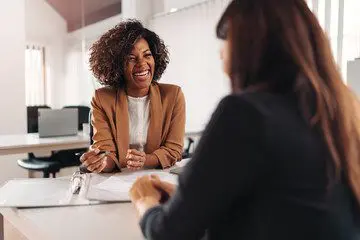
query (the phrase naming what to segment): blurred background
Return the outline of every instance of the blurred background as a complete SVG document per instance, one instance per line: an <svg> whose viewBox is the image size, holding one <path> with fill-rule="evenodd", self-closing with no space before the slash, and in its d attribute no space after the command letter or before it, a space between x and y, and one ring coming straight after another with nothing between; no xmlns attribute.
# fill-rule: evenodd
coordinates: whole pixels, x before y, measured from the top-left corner
<svg viewBox="0 0 360 240"><path fill-rule="evenodd" d="M1 114L0 135L23 134L27 132L26 106L45 105L55 109L71 105L89 105L94 90L99 86L89 70L88 61L90 47L103 33L117 24L123 19L130 18L140 19L144 25L157 33L164 40L170 51L170 63L160 82L173 83L183 87L187 105L187 115L186 132L190 133L202 131L219 99L229 93L229 82L222 72L219 51L220 42L215 38L215 25L222 12L230 1L226 0L66 0L3 0L0 10L1 51L0 56L0 110ZM332 50L345 82L360 95L360 0L308 0L309 6L319 19L331 42ZM24 157L24 154L0 156L0 184L10 178L27 176L27 172L16 165L16 159Z"/></svg>

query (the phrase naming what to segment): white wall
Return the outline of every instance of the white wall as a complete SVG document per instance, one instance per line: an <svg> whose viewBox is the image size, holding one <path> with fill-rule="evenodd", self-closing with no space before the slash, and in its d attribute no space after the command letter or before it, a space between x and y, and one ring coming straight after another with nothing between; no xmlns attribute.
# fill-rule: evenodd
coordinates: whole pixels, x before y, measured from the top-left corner
<svg viewBox="0 0 360 240"><path fill-rule="evenodd" d="M182 1L176 0L164 0L165 10L167 12L171 10L173 8L180 9L186 7L192 6L192 5L200 3L205 1L207 0L180 0Z"/></svg>
<svg viewBox="0 0 360 240"><path fill-rule="evenodd" d="M156 14L165 12L165 0L152 0L153 3L152 4L153 11L152 11L154 15Z"/></svg>
<svg viewBox="0 0 360 240"><path fill-rule="evenodd" d="M119 14L114 16L98 22L72 32L68 33L67 36L67 46L71 47L76 45L77 46L82 43L82 40L85 40L87 42L93 42L97 40L101 35L120 22L122 18L122 14Z"/></svg>
<svg viewBox="0 0 360 240"><path fill-rule="evenodd" d="M122 18L120 14L107 19L67 34L66 40L65 63L65 84L64 86L65 90L63 95L58 97L58 101L63 105L90 105L91 98L96 87L98 86L89 68L88 60L89 60L88 50L92 43L98 39L101 35L120 22Z"/></svg>
<svg viewBox="0 0 360 240"><path fill-rule="evenodd" d="M0 67L1 83L0 94L1 98L0 105L0 111L5 114L1 121L0 130L0 134L13 134L26 132L25 80L25 48L26 44L37 44L45 47L45 52L48 88L48 104L54 107L58 107L57 96L62 94L64 41L66 32L66 24L59 14L55 11L43 0L12 0L10 1L4 1L3 5L0 9L0 21L1 35L0 42L3 47L0 57ZM16 155L0 156L0 185L5 181L12 178L27 177L28 173L17 165L16 160L26 158L25 154Z"/></svg>
<svg viewBox="0 0 360 240"><path fill-rule="evenodd" d="M60 100L65 90L64 85L64 52L67 29L66 21L44 0L25 0L25 22L26 42L40 45L45 47L45 54L47 86L47 104L55 108L61 107L62 103Z"/></svg>
<svg viewBox="0 0 360 240"><path fill-rule="evenodd" d="M0 56L0 72L1 80L0 95L1 99L0 104L0 111L3 117L2 116L0 127L0 134L7 134L22 133L26 131L26 125L25 116L26 112L25 105L25 82L24 78L25 66L25 44L24 21L24 4L22 0L3 1L5 5L0 8L0 15L1 19L0 23L1 35L0 41L2 48Z"/></svg>
<svg viewBox="0 0 360 240"><path fill-rule="evenodd" d="M150 22L150 26L164 41L169 48L170 54L170 63L165 73L160 81L163 82L176 84L182 87L186 101L187 118L186 127L187 132L203 130L219 100L225 95L230 92L230 86L228 78L222 72L222 64L220 58L220 41L215 38L215 26L220 16L230 0L214 0L166 15L157 16Z"/></svg>
<svg viewBox="0 0 360 240"><path fill-rule="evenodd" d="M135 18L147 25L151 17L160 11L162 12L164 8L164 0L145 0L147 1L139 0L123 0L121 1L122 7L122 15L124 19L133 18Z"/></svg>
<svg viewBox="0 0 360 240"><path fill-rule="evenodd" d="M26 119L25 96L25 53L25 15L24 11L25 9L24 1L20 0L13 0L9 1L3 1L0 10L0 23L1 35L0 42L2 49L0 56L0 81L1 85L0 90L0 109L1 115L0 134L17 134L26 132ZM17 167L16 163L16 159L23 156L4 156L0 158L0 185L8 178L26 176L26 172Z"/></svg>

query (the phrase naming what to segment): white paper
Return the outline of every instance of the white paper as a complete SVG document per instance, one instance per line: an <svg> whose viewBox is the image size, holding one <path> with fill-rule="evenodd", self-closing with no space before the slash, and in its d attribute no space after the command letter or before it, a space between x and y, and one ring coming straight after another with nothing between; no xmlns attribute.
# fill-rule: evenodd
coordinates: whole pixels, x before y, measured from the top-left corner
<svg viewBox="0 0 360 240"><path fill-rule="evenodd" d="M57 206L80 205L86 205L98 203L99 202L93 202L86 199L79 195L74 195L71 193L69 188L70 184L70 180L66 178L67 179L56 178L58 179L47 178L49 179L26 179L10 180L0 188L0 207L44 207Z"/></svg>
<svg viewBox="0 0 360 240"><path fill-rule="evenodd" d="M173 184L177 184L177 176L163 171L136 171L138 172L124 173L126 174L116 175L112 176L103 181L98 184L92 186L92 188L97 188L95 189L103 190L115 193L119 193L118 192L127 194L130 190L133 184L137 179L138 178L147 175L157 175L162 181L166 181L171 183Z"/></svg>

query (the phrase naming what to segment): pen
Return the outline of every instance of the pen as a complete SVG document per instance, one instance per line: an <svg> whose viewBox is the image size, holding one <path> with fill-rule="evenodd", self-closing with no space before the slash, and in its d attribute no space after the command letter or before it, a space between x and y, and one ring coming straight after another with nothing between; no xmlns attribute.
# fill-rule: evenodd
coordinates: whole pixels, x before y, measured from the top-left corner
<svg viewBox="0 0 360 240"><path fill-rule="evenodd" d="M105 151L103 150L101 151L97 154L95 155L104 154L106 155L109 154L109 151ZM74 154L77 156L80 156L86 152L78 152Z"/></svg>

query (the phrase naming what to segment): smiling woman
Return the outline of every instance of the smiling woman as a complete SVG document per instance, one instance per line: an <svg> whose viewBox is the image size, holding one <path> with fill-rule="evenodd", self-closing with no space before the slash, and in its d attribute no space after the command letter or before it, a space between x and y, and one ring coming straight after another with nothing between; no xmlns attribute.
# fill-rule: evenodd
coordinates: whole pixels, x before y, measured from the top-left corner
<svg viewBox="0 0 360 240"><path fill-rule="evenodd" d="M124 74L127 81L127 91L130 96L142 97L147 95L149 85L151 84L152 78L154 74L155 62L150 49L149 45L145 39L141 38L141 39L137 40L131 52L126 60L124 64ZM142 64L137 64L138 60L142 61Z"/></svg>
<svg viewBox="0 0 360 240"><path fill-rule="evenodd" d="M91 123L94 129L93 142L89 152L85 153L80 159L89 170L95 172L110 172L125 167L136 170L145 167L159 167L166 168L171 166L177 161L181 160L185 123L185 99L180 87L173 85L157 83L166 68L169 61L167 48L157 34L143 27L139 21L129 20L121 23L108 31L92 46L90 56L90 67L97 79L104 87L96 90L92 102L92 118ZM100 153L106 150L106 154Z"/></svg>

